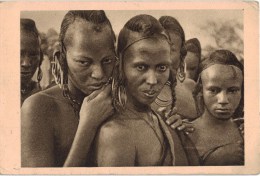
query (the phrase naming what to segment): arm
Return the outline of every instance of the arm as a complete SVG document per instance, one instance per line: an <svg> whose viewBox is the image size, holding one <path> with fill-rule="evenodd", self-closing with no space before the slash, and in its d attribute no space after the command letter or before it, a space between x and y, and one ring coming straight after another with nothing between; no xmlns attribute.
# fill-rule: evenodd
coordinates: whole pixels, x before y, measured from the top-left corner
<svg viewBox="0 0 260 176"><path fill-rule="evenodd" d="M21 167L47 167L54 166L55 161L54 156L54 140L52 124L48 114L50 109L46 110L46 108L51 108L48 103L43 106L42 105L43 100L38 96L34 96L27 99L24 103L21 110Z"/></svg>
<svg viewBox="0 0 260 176"><path fill-rule="evenodd" d="M88 160L87 156L93 140L96 134L97 129L103 121L113 114L112 99L111 101L110 93L111 89L110 85L102 89L94 92L90 95L84 99L80 112L80 120L76 134L71 148L67 158L64 165L66 167L74 167L85 166Z"/></svg>
<svg viewBox="0 0 260 176"><path fill-rule="evenodd" d="M109 123L102 126L96 140L96 155L97 165L100 166L134 166L135 164L135 155L136 157L135 147L133 141L132 142L130 133L124 128L120 127L116 124L112 122L113 123Z"/></svg>

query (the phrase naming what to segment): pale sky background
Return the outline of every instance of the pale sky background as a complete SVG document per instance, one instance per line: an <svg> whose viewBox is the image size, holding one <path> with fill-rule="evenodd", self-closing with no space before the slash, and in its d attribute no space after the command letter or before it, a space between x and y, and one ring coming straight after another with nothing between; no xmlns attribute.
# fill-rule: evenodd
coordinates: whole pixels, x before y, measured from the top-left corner
<svg viewBox="0 0 260 176"><path fill-rule="evenodd" d="M161 15L167 15L175 17L179 21L183 28L185 32L186 40L193 38L198 38L201 43L202 48L208 44L214 44L214 40L204 31L202 32L199 28L209 20L212 20L216 22L227 22L231 20L239 22L241 24L243 24L243 10L157 10L145 11L147 10L142 11L138 10L139 11L127 10L106 10L105 12L107 16L111 22L113 28L116 34L118 34L120 30L127 21L132 17L139 14L148 14L153 16L158 19ZM22 11L21 14L21 18L30 18L35 20L38 30L45 33L47 32L49 28L54 28L58 32L59 32L62 19L67 12L68 11ZM243 38L243 32L239 35Z"/></svg>

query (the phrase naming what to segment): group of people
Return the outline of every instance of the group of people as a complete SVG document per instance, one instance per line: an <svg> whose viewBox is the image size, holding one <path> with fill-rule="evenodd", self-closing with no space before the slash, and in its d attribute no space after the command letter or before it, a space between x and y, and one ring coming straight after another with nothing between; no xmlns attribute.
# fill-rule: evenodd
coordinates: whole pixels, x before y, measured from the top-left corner
<svg viewBox="0 0 260 176"><path fill-rule="evenodd" d="M104 11L100 10L80 10L67 12L62 21L59 36L59 44L53 53L52 66L52 72L57 85L42 91L39 85L42 75L40 68L43 56L41 51L39 34L34 21L30 19L21 19L21 152L21 167L78 167L101 166L171 166L206 165L244 165L243 113L243 66L232 52L225 50L216 50L208 57L202 61L200 43L196 38L185 41L184 31L179 22L171 16L163 16L157 19L152 16L143 14L135 16L128 20L120 32L117 40L111 24ZM38 66L37 78L38 83L31 80Z"/></svg>

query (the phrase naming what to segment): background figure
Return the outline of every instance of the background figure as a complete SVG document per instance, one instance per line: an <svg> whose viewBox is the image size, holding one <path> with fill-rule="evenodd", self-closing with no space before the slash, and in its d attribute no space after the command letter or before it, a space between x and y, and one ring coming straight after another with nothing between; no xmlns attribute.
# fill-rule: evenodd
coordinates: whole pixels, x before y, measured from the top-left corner
<svg viewBox="0 0 260 176"><path fill-rule="evenodd" d="M176 101L177 113L184 118L192 119L198 116L196 109L195 103L192 94L192 89L195 85L195 82L191 81L192 80L185 79L184 66L184 59L187 52L184 45L185 39L185 34L183 29L179 22L174 17L168 16L161 16L159 21L165 30L169 37L171 45L171 57L172 63L171 67L172 71L172 75L171 76L174 81L174 85L172 90L168 85L165 85L163 89L152 105L152 108L157 111L163 111L169 113L172 101Z"/></svg>
<svg viewBox="0 0 260 176"><path fill-rule="evenodd" d="M243 98L244 94L243 79L243 65L241 64L233 53L227 50L217 50L211 54L208 58L202 61L199 68L200 77L194 93L196 97L198 108L203 114L193 122L195 130L190 136L194 143L200 157L200 165L210 165L214 166L219 165L244 165L244 140L243 133L239 129L240 125L235 122L232 118L239 116L243 111L244 103Z"/></svg>
<svg viewBox="0 0 260 176"><path fill-rule="evenodd" d="M198 70L199 64L201 60L201 46L199 41L197 38L193 38L185 42L185 47L187 51L187 54L185 58L186 68L186 74L187 78L189 78L195 81L196 82L198 78Z"/></svg>
<svg viewBox="0 0 260 176"><path fill-rule="evenodd" d="M21 106L26 98L35 93L41 90L40 82L42 78L42 72L40 67L42 62L43 56L43 55L40 48L40 39L39 34L34 21L30 19L21 19L20 22L20 33L21 39L20 48L20 53L21 85ZM37 76L37 80L38 82L33 81L32 78L37 69L38 68Z"/></svg>

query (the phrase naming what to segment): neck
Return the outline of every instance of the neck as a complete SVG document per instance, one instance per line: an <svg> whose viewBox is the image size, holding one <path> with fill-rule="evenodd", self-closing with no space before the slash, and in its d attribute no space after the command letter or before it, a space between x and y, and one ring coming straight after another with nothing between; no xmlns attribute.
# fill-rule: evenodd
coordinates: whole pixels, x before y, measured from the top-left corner
<svg viewBox="0 0 260 176"><path fill-rule="evenodd" d="M136 101L132 101L134 100L128 98L127 100L126 107L127 109L138 112L139 113L146 113L151 111L151 107L148 105L146 105Z"/></svg>
<svg viewBox="0 0 260 176"><path fill-rule="evenodd" d="M88 95L86 95L80 90L75 86L74 85L70 80L69 78L68 83L69 92L73 99L77 100L76 101L81 103L82 101L83 103L83 99Z"/></svg>
<svg viewBox="0 0 260 176"><path fill-rule="evenodd" d="M209 113L207 109L205 109L203 115L201 117L202 120L208 127L212 127L217 128L217 127L224 128L228 125L230 124L231 120L231 118L226 120L216 119L218 118L214 117L211 113Z"/></svg>

